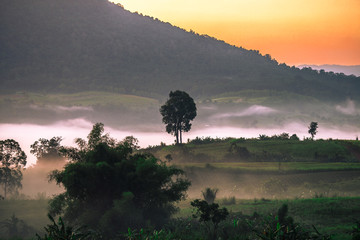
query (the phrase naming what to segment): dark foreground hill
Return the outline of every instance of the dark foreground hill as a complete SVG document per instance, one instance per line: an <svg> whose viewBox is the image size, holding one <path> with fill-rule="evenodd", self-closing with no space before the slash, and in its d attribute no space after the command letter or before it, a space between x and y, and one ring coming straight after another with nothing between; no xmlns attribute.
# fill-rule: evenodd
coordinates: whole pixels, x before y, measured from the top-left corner
<svg viewBox="0 0 360 240"><path fill-rule="evenodd" d="M360 78L338 74L313 71L309 69L300 70L283 64L279 64L268 55L263 56L257 51L250 51L224 43L208 36L201 36L193 32L188 32L153 18L131 13L119 6L104 0L0 0L0 76L1 92L27 91L50 92L74 92L88 90L102 90L148 96L163 96L173 89L183 89L195 96L209 96L248 89L284 91L329 100L343 100L347 98L359 99L360 93Z"/></svg>

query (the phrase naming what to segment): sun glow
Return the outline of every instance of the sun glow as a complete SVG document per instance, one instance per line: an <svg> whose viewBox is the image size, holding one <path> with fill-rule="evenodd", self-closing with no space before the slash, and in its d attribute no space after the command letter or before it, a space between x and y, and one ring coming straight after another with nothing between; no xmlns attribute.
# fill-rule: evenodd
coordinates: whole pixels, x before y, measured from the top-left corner
<svg viewBox="0 0 360 240"><path fill-rule="evenodd" d="M137 12L158 18L163 21L168 22L185 29L212 36L225 41L231 44L249 49L257 49L263 54L269 53L280 62L285 62L289 64L298 64L302 63L315 64L332 64L353 65L360 64L360 0L320 0L316 1L304 0L287 1L283 0L259 0L255 1L245 0L227 0L223 1L205 0L192 1L188 0L118 0L127 9L133 12Z"/></svg>

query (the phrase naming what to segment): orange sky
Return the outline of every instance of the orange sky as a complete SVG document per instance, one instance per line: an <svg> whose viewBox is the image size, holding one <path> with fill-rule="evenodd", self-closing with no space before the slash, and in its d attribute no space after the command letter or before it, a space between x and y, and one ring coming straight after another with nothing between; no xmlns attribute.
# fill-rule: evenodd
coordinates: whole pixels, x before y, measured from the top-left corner
<svg viewBox="0 0 360 240"><path fill-rule="evenodd" d="M154 17L185 29L212 36L237 46L241 46L247 49L258 49L263 54L270 54L280 62L284 62L290 65L305 64L327 64L360 65L360 0L215 0L117 0L127 9L133 12L137 12Z"/></svg>

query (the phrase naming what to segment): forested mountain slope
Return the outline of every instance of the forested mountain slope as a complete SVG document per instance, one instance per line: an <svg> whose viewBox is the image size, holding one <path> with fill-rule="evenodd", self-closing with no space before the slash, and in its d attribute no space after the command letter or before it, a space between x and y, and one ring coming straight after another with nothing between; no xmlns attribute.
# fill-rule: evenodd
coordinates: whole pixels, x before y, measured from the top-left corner
<svg viewBox="0 0 360 240"><path fill-rule="evenodd" d="M47 92L72 92L92 90L101 90L147 96L166 96L170 90L181 89L187 91L195 97L203 97L248 89L284 91L310 96L325 100L343 100L347 98L359 99L360 94L360 78L341 74L321 73L307 69L300 70L283 64L279 64L268 55L263 56L257 51L251 51L224 43L208 36L201 36L193 32L187 32L168 23L127 11L121 7L105 0L0 0L0 92L28 91Z"/></svg>

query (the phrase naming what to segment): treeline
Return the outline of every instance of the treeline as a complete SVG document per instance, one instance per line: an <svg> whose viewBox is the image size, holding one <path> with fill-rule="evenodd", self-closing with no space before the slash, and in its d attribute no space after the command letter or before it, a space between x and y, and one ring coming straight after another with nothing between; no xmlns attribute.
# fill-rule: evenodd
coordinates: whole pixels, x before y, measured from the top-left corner
<svg viewBox="0 0 360 240"><path fill-rule="evenodd" d="M38 0L31 1L19 0L1 0L0 19L0 53L0 66L1 92L27 91L52 92L71 92L91 90L101 90L147 96L163 96L173 89L183 89L195 97L209 96L248 89L261 90L265 89L295 93L323 99L342 100L348 97L358 99L360 88L360 82L358 77L297 68L280 64L269 55L262 55L256 50L248 50L230 45L208 36L189 32L156 19L127 11L120 6L104 0L50 0L46 1Z"/></svg>

